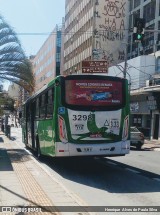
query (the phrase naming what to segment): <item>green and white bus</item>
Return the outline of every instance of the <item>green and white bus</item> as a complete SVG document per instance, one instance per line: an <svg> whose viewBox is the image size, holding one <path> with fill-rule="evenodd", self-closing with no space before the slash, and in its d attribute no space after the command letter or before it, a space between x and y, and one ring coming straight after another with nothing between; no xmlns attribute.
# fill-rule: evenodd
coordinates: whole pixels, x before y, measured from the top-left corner
<svg viewBox="0 0 160 215"><path fill-rule="evenodd" d="M38 92L27 100L23 106L22 117L22 125L23 141L27 147L31 148L36 151L38 156L44 155L56 157L79 156L119 156L128 154L130 149L129 114L129 100L128 81L122 78L100 75L71 75L67 76L59 76L45 86Z"/></svg>

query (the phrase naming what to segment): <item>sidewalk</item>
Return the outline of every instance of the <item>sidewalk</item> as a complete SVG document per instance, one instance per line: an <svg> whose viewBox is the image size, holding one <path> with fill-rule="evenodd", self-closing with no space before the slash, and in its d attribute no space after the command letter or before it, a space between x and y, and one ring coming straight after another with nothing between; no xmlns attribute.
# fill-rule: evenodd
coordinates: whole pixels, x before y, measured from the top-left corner
<svg viewBox="0 0 160 215"><path fill-rule="evenodd" d="M145 142L143 146L142 145L142 149L148 149L156 151L160 151L160 141L156 140L151 140L145 139Z"/></svg>
<svg viewBox="0 0 160 215"><path fill-rule="evenodd" d="M20 137L15 140L9 140L0 130L0 214L27 214L26 211L29 210L30 212L29 214L33 214L32 211L35 210L38 212L35 214L48 214L61 215L65 214L74 215L86 215L93 214L86 211L80 213L78 212L59 212L59 206L77 206L75 207L83 206L87 206L81 199L66 189L63 184L46 171L40 163L30 154L21 147L22 143ZM12 130L11 137L13 133L15 134ZM1 212L3 207L3 213ZM46 212L40 212L44 210Z"/></svg>
<svg viewBox="0 0 160 215"><path fill-rule="evenodd" d="M94 214L96 213L82 212L58 212L58 206L74 206L78 207L87 205L82 200L73 193L65 188L62 183L59 181L42 166L40 162L35 159L32 154L30 154L24 149L24 145L21 140L21 128L12 128L11 133L12 140L9 140L0 130L0 214L27 214L24 210L34 210L41 211L45 206L45 212L38 212L35 214L48 214L61 215L65 214L74 215L85 215ZM145 140L145 144L143 145L142 149L153 150L160 150L160 142L154 141ZM6 210L6 212L1 213L2 209L1 206L4 206L3 210ZM28 214L34 214L31 212ZM13 211L12 213L9 211Z"/></svg>

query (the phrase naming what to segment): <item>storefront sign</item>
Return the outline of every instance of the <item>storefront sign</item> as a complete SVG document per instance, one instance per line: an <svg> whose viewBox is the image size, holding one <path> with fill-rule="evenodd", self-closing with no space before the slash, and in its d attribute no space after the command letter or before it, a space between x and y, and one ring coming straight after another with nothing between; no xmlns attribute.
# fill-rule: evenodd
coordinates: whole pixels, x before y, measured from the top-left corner
<svg viewBox="0 0 160 215"><path fill-rule="evenodd" d="M149 110L156 110L157 108L157 103L155 97L151 95L152 96L148 96L148 98L147 105Z"/></svg>
<svg viewBox="0 0 160 215"><path fill-rule="evenodd" d="M133 102L135 103L130 103L130 111L133 112L138 112L139 110L139 103L137 102Z"/></svg>
<svg viewBox="0 0 160 215"><path fill-rule="evenodd" d="M107 73L108 71L108 69L109 65L107 61L82 61L82 73Z"/></svg>

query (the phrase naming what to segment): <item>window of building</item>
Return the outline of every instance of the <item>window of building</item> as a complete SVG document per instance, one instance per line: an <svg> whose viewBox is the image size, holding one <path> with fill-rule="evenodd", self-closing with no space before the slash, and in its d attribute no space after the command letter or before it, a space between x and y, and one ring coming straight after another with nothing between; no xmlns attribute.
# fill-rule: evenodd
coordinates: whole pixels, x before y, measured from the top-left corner
<svg viewBox="0 0 160 215"><path fill-rule="evenodd" d="M144 38L144 44L145 50L145 54L149 54L153 53L154 41L154 32L146 32ZM145 29L154 29L155 28L155 24L153 24L149 26Z"/></svg>
<svg viewBox="0 0 160 215"><path fill-rule="evenodd" d="M132 21L133 19L132 23L133 22L131 26L134 26L135 20L136 18L140 18L140 10L138 10L134 12L133 15Z"/></svg>
<svg viewBox="0 0 160 215"><path fill-rule="evenodd" d="M157 47L157 51L160 50L160 33L158 33L158 42Z"/></svg>
<svg viewBox="0 0 160 215"><path fill-rule="evenodd" d="M133 20L132 22L133 18L133 15L130 15L129 18L129 28L133 26Z"/></svg>
<svg viewBox="0 0 160 215"><path fill-rule="evenodd" d="M157 66L157 72L159 72L160 74L160 57L158 57L157 60L156 64Z"/></svg>
<svg viewBox="0 0 160 215"><path fill-rule="evenodd" d="M131 36L129 36L128 39L128 53L132 52L131 51Z"/></svg>
<svg viewBox="0 0 160 215"><path fill-rule="evenodd" d="M56 62L60 62L60 57L61 57L60 53L57 53L56 56Z"/></svg>
<svg viewBox="0 0 160 215"><path fill-rule="evenodd" d="M160 15L160 3L159 5L159 17Z"/></svg>
<svg viewBox="0 0 160 215"><path fill-rule="evenodd" d="M140 1L142 0L134 0L134 8L138 7L140 5Z"/></svg>
<svg viewBox="0 0 160 215"><path fill-rule="evenodd" d="M133 9L133 0L130 0L129 3L129 11L132 11Z"/></svg>
<svg viewBox="0 0 160 215"><path fill-rule="evenodd" d="M158 33L157 46L157 51L160 50L160 33ZM158 30L160 30L160 20L158 23Z"/></svg>
<svg viewBox="0 0 160 215"><path fill-rule="evenodd" d="M133 117L133 121L132 122L133 126L140 127L142 126L142 115L138 115L134 114Z"/></svg>
<svg viewBox="0 0 160 215"><path fill-rule="evenodd" d="M50 77L52 75L52 71L48 71L46 74L46 78Z"/></svg>
<svg viewBox="0 0 160 215"><path fill-rule="evenodd" d="M155 20L155 14L156 4L156 0L152 0L150 3L144 6L143 18L144 18L146 22L149 22L153 20L154 18Z"/></svg>

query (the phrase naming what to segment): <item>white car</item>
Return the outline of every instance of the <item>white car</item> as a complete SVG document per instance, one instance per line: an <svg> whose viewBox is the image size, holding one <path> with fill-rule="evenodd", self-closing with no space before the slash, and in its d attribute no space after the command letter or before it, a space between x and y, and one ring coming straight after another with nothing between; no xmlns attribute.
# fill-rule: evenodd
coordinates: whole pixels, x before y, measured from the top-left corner
<svg viewBox="0 0 160 215"><path fill-rule="evenodd" d="M130 144L131 146L135 146L137 149L141 149L141 148L144 143L144 134L141 132L135 127L130 127L130 140L131 140Z"/></svg>

